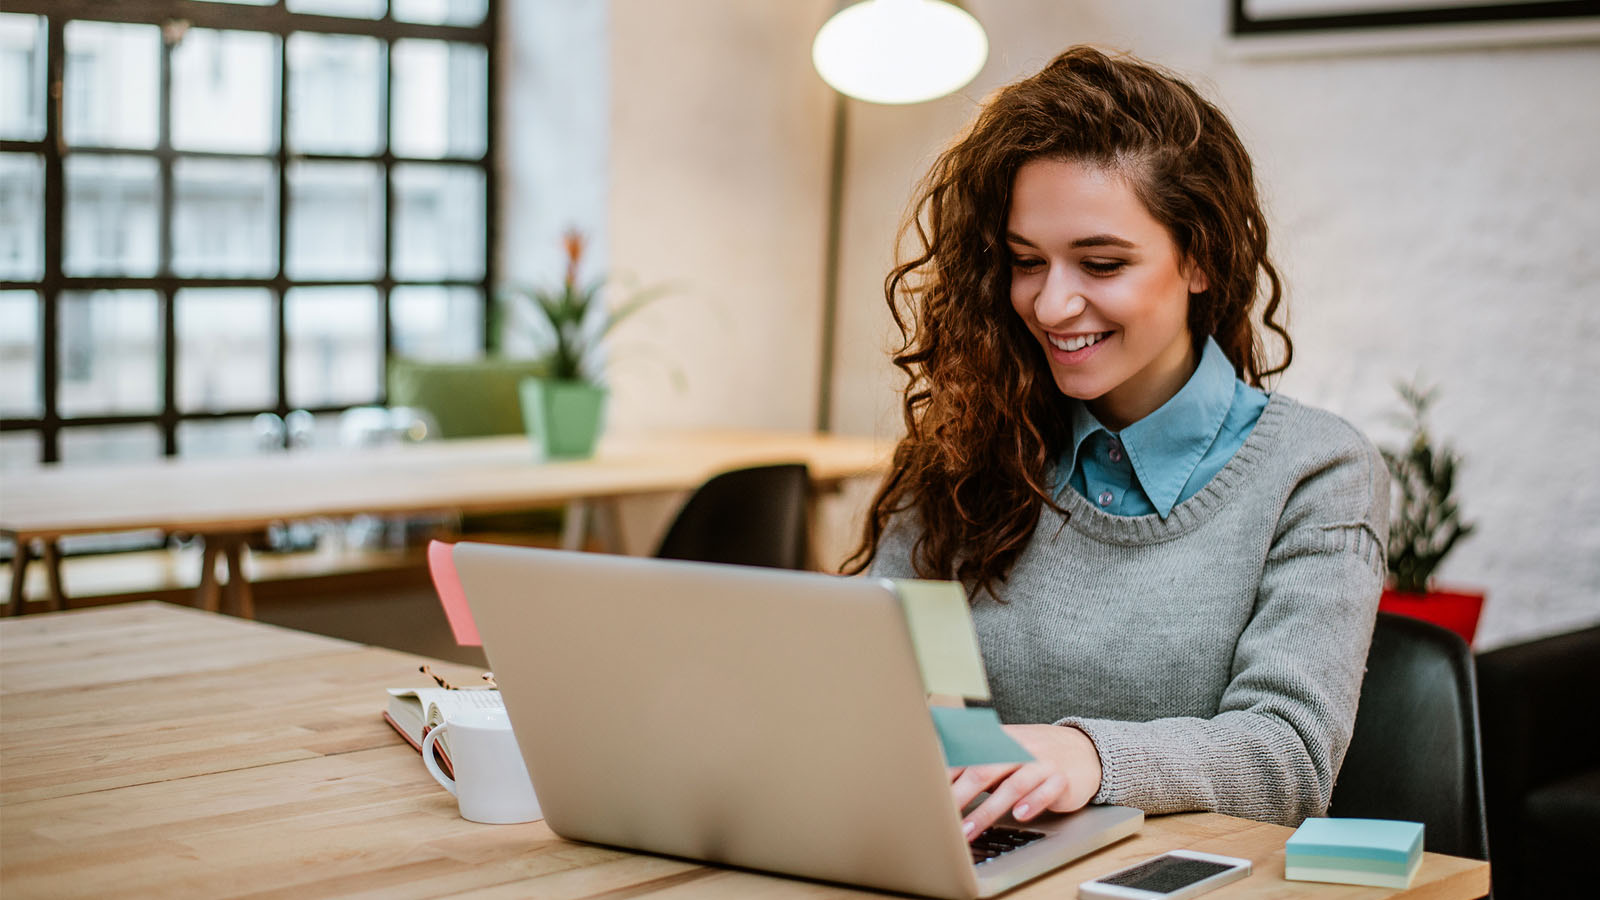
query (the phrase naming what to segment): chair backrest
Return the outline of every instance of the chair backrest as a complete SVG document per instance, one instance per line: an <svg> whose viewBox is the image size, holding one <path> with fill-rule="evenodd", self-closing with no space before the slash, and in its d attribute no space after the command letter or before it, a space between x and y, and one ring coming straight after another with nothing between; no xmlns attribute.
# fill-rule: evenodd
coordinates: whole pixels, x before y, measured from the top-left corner
<svg viewBox="0 0 1600 900"><path fill-rule="evenodd" d="M1426 850L1484 860L1488 858L1475 669L1469 648L1459 636L1439 626L1398 615L1379 613L1360 697L1352 741L1333 790L1329 816L1395 819L1424 822Z"/></svg>
<svg viewBox="0 0 1600 900"><path fill-rule="evenodd" d="M660 558L736 564L800 570L805 569L808 547L808 494L810 482L807 466L801 464L780 464L734 470L712 477L689 497L668 531L655 555Z"/></svg>

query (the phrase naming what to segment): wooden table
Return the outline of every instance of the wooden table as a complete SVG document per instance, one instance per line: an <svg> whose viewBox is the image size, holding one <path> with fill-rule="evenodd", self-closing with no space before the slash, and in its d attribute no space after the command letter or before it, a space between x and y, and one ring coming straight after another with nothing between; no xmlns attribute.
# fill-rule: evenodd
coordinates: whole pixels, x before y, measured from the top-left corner
<svg viewBox="0 0 1600 900"><path fill-rule="evenodd" d="M48 573L52 607L64 608L57 540L67 535L156 529L202 536L205 549L199 581L201 608L217 609L221 591L215 575L217 556L227 558L229 598L238 612L249 615L250 597L241 562L243 537L280 522L370 514L485 513L574 504L563 543L572 548L580 545L592 505L630 496L692 489L722 470L771 463L805 461L819 489L828 489L849 478L881 474L891 448L870 438L779 432L695 431L606 438L592 460L537 463L530 443L522 435L378 447L312 450L236 459L169 459L131 464L47 465L7 473L0 502L0 535L12 537L17 547L9 596L12 615L23 612L23 579L36 542Z"/></svg>
<svg viewBox="0 0 1600 900"><path fill-rule="evenodd" d="M380 720L387 686L421 685L417 657L179 607L147 602L0 621L0 895L7 897L320 897L324 896L621 898L625 897L816 898L884 895L567 842L541 823L488 827L459 819L453 799L428 776L417 754ZM1250 878L1207 896L1230 898L1476 898L1488 892L1488 864L1428 853L1412 889L1405 891L1283 881L1283 843L1290 829L1212 814L1186 814L1149 818L1140 834L1007 895L1022 900L1076 896L1076 884L1168 849L1183 847L1251 858L1257 870ZM447 677L473 679L477 673L453 664L428 661Z"/></svg>

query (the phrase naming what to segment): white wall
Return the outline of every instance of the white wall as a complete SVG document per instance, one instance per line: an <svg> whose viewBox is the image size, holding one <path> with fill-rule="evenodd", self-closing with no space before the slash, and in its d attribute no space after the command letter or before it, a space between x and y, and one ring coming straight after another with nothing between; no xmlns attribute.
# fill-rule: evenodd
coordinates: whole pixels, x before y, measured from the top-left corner
<svg viewBox="0 0 1600 900"><path fill-rule="evenodd" d="M891 329L880 292L894 231L915 180L991 89L1034 71L1066 45L1086 41L1129 50L1185 73L1229 112L1254 154L1273 220L1275 251L1288 276L1296 360L1280 389L1345 415L1383 442L1397 436L1383 417L1396 406L1392 381L1419 373L1442 388L1434 428L1468 457L1460 491L1465 511L1480 527L1444 566L1443 581L1490 591L1479 645L1488 646L1600 619L1600 408L1590 393L1600 370L1600 251L1599 111L1591 87L1600 83L1600 53L1593 44L1241 59L1224 38L1223 0L1183 3L1148 0L973 0L968 6L990 31L991 62L963 95L904 109L852 103L835 426L844 432L893 434L898 428L897 377L886 361ZM756 4L732 0L612 0L610 219L613 263L650 281L681 278L688 288L625 330L628 341L656 348L684 372L688 390L676 391L660 367L617 372L613 428L682 424L808 428L813 414L830 95L809 67L809 41L834 5L826 0ZM822 542L831 551L850 543L849 508Z"/></svg>

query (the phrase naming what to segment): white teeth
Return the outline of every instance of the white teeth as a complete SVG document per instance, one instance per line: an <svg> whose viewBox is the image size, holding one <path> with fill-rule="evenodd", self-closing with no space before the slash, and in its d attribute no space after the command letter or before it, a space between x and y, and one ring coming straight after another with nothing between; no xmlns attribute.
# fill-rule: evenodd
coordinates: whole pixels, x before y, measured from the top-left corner
<svg viewBox="0 0 1600 900"><path fill-rule="evenodd" d="M1077 351L1097 342L1108 336L1109 332L1090 335L1082 335L1064 339L1059 339L1052 336L1047 336L1051 344L1059 349L1069 352Z"/></svg>

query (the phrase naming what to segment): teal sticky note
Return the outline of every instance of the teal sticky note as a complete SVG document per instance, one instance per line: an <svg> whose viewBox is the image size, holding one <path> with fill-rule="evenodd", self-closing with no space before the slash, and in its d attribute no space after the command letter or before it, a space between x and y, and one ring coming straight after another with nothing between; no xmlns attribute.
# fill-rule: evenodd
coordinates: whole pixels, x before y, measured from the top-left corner
<svg viewBox="0 0 1600 900"><path fill-rule="evenodd" d="M1421 855L1425 829L1422 823L1397 820L1313 817L1306 819L1286 841L1286 853L1303 857L1325 857L1376 860L1406 865Z"/></svg>
<svg viewBox="0 0 1600 900"><path fill-rule="evenodd" d="M978 708L929 707L939 737L947 764L952 767L1001 763L1024 763L1034 759L1027 751L1004 731L994 709Z"/></svg>
<svg viewBox="0 0 1600 900"><path fill-rule="evenodd" d="M894 585L903 609L926 692L987 701L990 695L965 592L960 584L953 582L907 579L894 579Z"/></svg>

